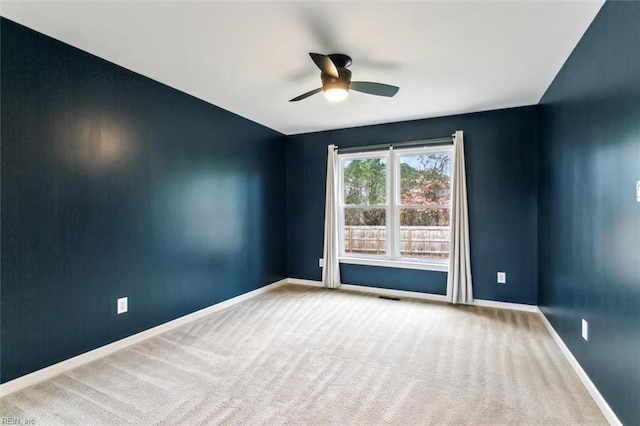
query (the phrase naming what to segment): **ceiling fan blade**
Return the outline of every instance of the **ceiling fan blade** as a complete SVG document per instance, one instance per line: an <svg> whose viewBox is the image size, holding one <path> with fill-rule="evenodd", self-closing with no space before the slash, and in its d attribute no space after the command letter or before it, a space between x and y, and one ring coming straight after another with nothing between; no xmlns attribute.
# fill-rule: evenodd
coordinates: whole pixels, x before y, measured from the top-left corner
<svg viewBox="0 0 640 426"><path fill-rule="evenodd" d="M337 69L335 65L329 56L315 53L308 53L314 62L323 73L335 78L339 78L339 74Z"/></svg>
<svg viewBox="0 0 640 426"><path fill-rule="evenodd" d="M400 87L380 83L360 81L350 82L350 89L364 93L381 96L389 97L393 97L398 91Z"/></svg>
<svg viewBox="0 0 640 426"><path fill-rule="evenodd" d="M318 93L322 91L322 88L319 88L305 93L290 100L288 101L290 102L294 102L299 101Z"/></svg>

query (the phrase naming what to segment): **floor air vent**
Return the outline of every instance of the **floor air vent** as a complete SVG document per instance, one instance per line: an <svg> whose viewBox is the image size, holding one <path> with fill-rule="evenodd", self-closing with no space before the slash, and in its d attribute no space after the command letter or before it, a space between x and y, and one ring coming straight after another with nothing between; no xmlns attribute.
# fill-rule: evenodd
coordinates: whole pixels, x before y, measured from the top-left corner
<svg viewBox="0 0 640 426"><path fill-rule="evenodd" d="M387 296L383 295L379 295L378 298L389 300L398 301L402 300L401 299L396 297Z"/></svg>

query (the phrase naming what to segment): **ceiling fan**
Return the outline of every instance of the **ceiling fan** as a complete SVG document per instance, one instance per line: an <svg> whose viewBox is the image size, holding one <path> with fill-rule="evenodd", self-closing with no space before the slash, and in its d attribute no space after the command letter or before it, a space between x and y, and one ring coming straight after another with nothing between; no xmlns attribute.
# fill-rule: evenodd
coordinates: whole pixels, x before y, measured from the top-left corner
<svg viewBox="0 0 640 426"><path fill-rule="evenodd" d="M321 75L322 87L313 90L291 99L289 102L294 102L299 101L318 93L322 91L326 99L330 101L336 102L344 100L347 96L350 89L360 92L379 96L392 97L398 92L399 87L381 83L361 81L351 81L351 71L347 69L351 64L352 60L348 55L342 54L334 54L326 55L315 53L309 53L312 59L321 71Z"/></svg>

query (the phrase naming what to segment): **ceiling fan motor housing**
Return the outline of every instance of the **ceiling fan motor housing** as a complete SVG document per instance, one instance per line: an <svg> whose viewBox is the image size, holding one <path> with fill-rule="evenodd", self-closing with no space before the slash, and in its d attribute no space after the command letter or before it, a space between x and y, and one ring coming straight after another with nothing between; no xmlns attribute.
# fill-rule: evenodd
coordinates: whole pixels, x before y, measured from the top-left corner
<svg viewBox="0 0 640 426"><path fill-rule="evenodd" d="M349 90L349 86L351 81L351 71L345 68L338 68L339 78L333 77L324 73L321 73L321 76L323 91L326 91L330 89L338 89Z"/></svg>

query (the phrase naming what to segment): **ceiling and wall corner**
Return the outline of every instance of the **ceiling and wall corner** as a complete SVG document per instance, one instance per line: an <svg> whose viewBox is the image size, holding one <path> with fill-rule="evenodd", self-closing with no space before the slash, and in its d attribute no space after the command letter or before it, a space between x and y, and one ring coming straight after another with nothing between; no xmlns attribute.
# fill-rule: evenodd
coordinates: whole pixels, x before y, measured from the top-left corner
<svg viewBox="0 0 640 426"><path fill-rule="evenodd" d="M361 2L346 3L295 2L206 2L190 3L141 1L133 2L59 2L3 1L1 14L5 17L93 54L285 134L293 134L537 104L553 79L603 4L601 0L589 2ZM319 95L294 104L287 102L292 97L320 86L319 71L307 55L312 51L323 53L345 53L351 55L354 80L378 81L399 86L401 91L391 100L353 92L344 103L332 104Z"/></svg>

